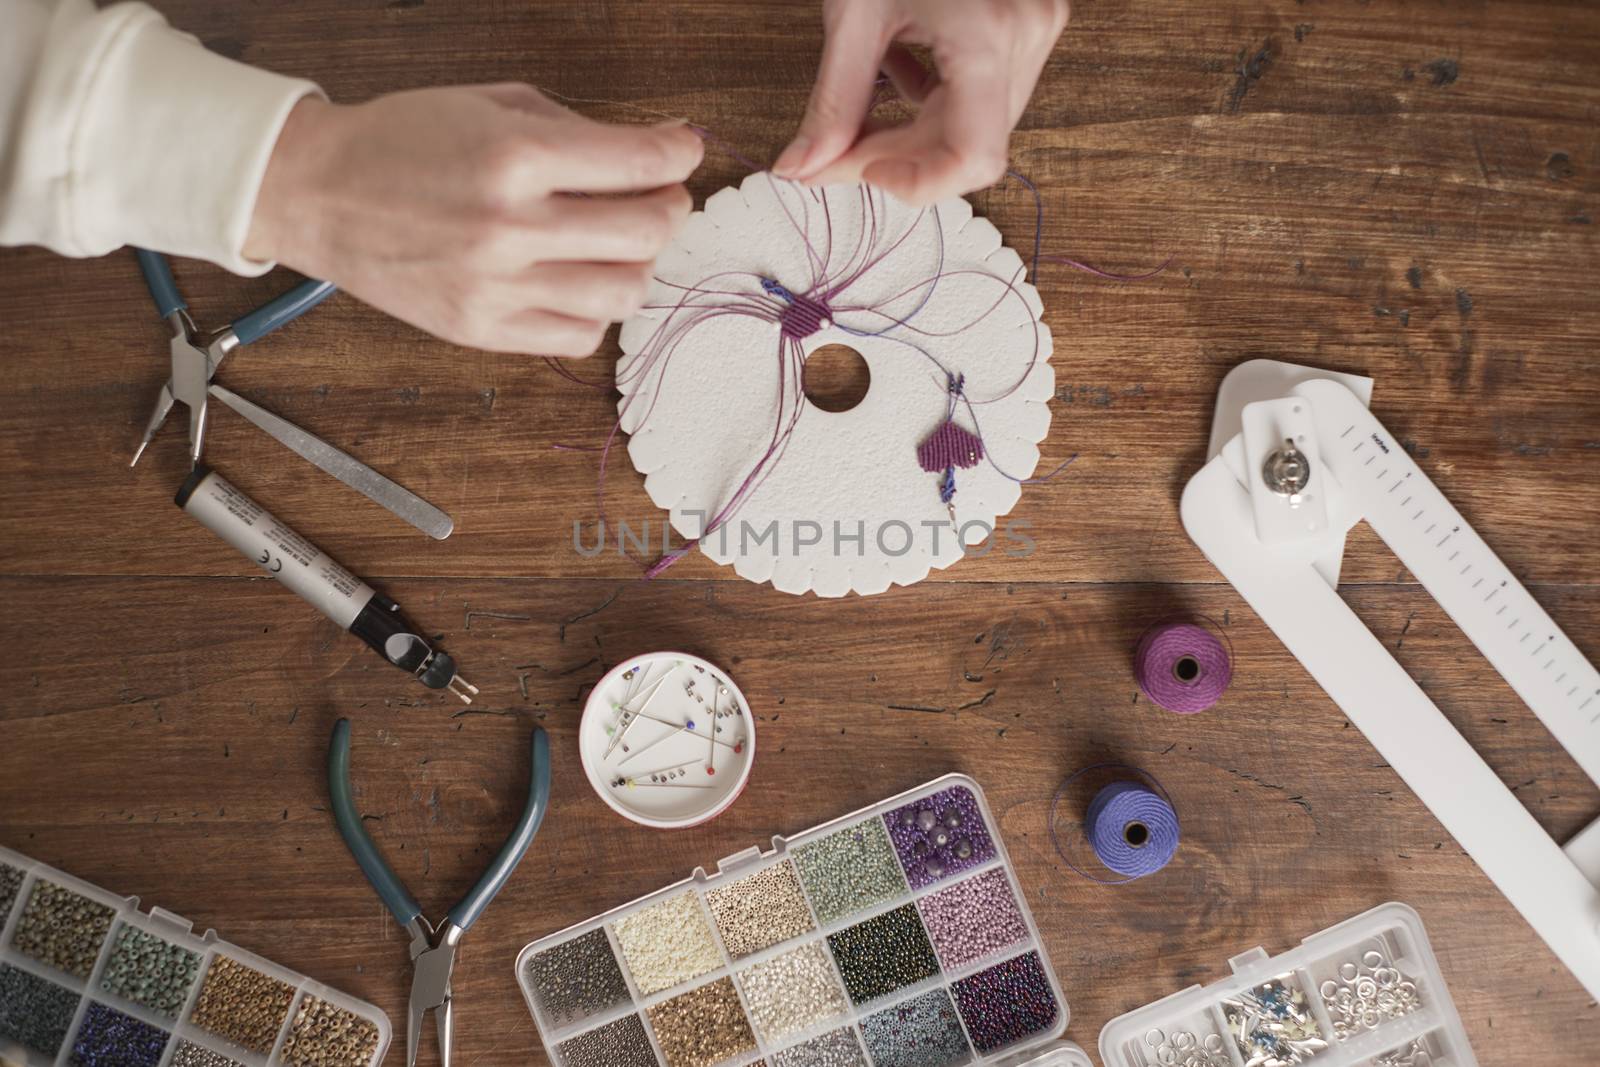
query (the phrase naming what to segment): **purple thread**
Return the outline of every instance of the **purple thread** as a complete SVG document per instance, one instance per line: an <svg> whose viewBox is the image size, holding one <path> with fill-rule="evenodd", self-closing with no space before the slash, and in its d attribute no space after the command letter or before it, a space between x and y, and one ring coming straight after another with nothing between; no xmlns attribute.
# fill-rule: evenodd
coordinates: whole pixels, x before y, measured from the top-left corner
<svg viewBox="0 0 1600 1067"><path fill-rule="evenodd" d="M1165 789L1155 777L1139 768L1117 762L1103 762L1084 767L1070 775L1059 786L1052 800L1048 821L1048 829L1057 853L1070 869L1085 879L1104 885L1123 885L1146 875L1140 874L1125 874L1117 878L1103 878L1080 867L1064 844L1058 828L1060 807L1069 788L1077 781L1092 772L1108 770L1125 771L1143 780L1143 784L1125 781L1114 784L1131 785L1150 791L1171 815L1172 831L1175 839L1179 832L1179 822L1175 807ZM1092 824L1086 815L1084 835L1093 848L1094 842L1091 836ZM1091 811L1108 789L1103 788L1090 805ZM1103 865L1105 861L1096 848L1096 855ZM1096 816L1104 817L1104 812L1096 812Z"/></svg>
<svg viewBox="0 0 1600 1067"><path fill-rule="evenodd" d="M1180 714L1193 714L1215 706L1230 685L1232 669L1228 650L1216 635L1204 626L1188 622L1170 622L1153 627L1144 634L1135 650L1134 667L1137 683L1148 699L1162 708Z"/></svg>
<svg viewBox="0 0 1600 1067"><path fill-rule="evenodd" d="M1121 780L1104 787L1092 801L1085 816L1087 837L1100 862L1110 870L1131 880L1148 876L1164 868L1176 852L1180 839L1180 829L1176 813L1168 801L1144 784Z"/></svg>

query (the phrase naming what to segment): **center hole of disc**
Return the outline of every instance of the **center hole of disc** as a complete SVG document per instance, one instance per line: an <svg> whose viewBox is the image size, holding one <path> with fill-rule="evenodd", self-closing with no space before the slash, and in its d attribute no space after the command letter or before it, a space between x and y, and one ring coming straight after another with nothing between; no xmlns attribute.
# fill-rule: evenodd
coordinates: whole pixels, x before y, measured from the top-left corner
<svg viewBox="0 0 1600 1067"><path fill-rule="evenodd" d="M1124 827L1124 837L1126 842L1130 847L1137 848L1143 847L1149 840L1149 831L1147 826L1139 822L1131 822Z"/></svg>
<svg viewBox="0 0 1600 1067"><path fill-rule="evenodd" d="M1191 656L1184 656L1174 664L1173 671L1175 678L1179 681L1185 683L1192 683L1197 679L1200 673L1200 666L1197 660Z"/></svg>
<svg viewBox="0 0 1600 1067"><path fill-rule="evenodd" d="M858 405L866 395L870 384L870 370L864 358L853 348L840 344L827 344L816 349L807 356L803 365L802 386L804 394L811 403L822 410L835 413L849 411Z"/></svg>

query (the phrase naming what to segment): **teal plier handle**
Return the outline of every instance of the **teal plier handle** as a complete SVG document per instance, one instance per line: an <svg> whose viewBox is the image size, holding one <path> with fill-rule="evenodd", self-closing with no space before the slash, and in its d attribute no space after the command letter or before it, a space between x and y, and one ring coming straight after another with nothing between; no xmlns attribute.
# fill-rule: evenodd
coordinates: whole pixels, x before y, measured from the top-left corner
<svg viewBox="0 0 1600 1067"><path fill-rule="evenodd" d="M308 278L262 306L236 319L230 326L240 344L249 344L304 314L325 300L338 290L330 283ZM163 254L136 247L135 254L148 289L160 316L166 318L187 306L178 289L167 258Z"/></svg>
<svg viewBox="0 0 1600 1067"><path fill-rule="evenodd" d="M330 282L307 279L261 307L238 318L231 325L240 344L249 344L297 318L318 305L336 292L337 288Z"/></svg>
<svg viewBox="0 0 1600 1067"><path fill-rule="evenodd" d="M135 252L139 267L161 318L165 319L177 311L186 309L187 305L178 290L169 263L164 255L136 247Z"/></svg>
<svg viewBox="0 0 1600 1067"><path fill-rule="evenodd" d="M349 773L350 721L340 718L334 728L328 758L329 783L335 820L346 844L362 870L398 923L405 928L422 915L421 907L380 854L365 829L352 799ZM515 828L471 890L448 912L448 920L464 932L469 928L498 893L526 853L539 830L548 808L550 785L550 756L548 736L542 728L535 726L531 741L531 770L528 802Z"/></svg>

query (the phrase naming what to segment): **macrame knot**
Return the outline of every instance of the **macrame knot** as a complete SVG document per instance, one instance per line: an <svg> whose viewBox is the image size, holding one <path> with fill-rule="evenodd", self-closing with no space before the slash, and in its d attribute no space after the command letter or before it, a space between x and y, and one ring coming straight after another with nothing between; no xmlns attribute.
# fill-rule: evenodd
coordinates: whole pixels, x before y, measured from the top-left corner
<svg viewBox="0 0 1600 1067"><path fill-rule="evenodd" d="M950 403L946 420L918 446L917 455L920 466L927 472L944 472L939 487L940 501L953 508L953 499L957 489L955 472L957 468L971 468L982 460L984 453L982 438L953 422L957 401L964 397L964 375L947 374Z"/></svg>
<svg viewBox="0 0 1600 1067"><path fill-rule="evenodd" d="M779 317L781 334L788 338L798 340L810 337L832 321L830 310L824 303L795 294L774 279L762 278L761 284L764 291L788 304Z"/></svg>

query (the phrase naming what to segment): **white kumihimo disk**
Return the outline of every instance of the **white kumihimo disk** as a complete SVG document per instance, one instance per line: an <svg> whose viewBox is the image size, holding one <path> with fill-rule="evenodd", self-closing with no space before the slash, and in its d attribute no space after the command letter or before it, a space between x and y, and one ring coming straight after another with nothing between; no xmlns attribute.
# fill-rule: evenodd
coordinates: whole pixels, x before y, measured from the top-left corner
<svg viewBox="0 0 1600 1067"><path fill-rule="evenodd" d="M919 581L984 540L1020 498L1020 481L1035 473L1050 422L1052 337L1020 256L961 198L918 210L863 185L806 188L760 172L711 196L660 260L647 307L623 326L618 374L620 428L630 434L629 454L653 502L669 511L673 529L743 577L792 593L870 594ZM872 376L865 398L851 410L831 413L811 404L800 391L804 358L828 343L847 345L861 354ZM983 551L1015 550L1024 540L1001 533Z"/></svg>

